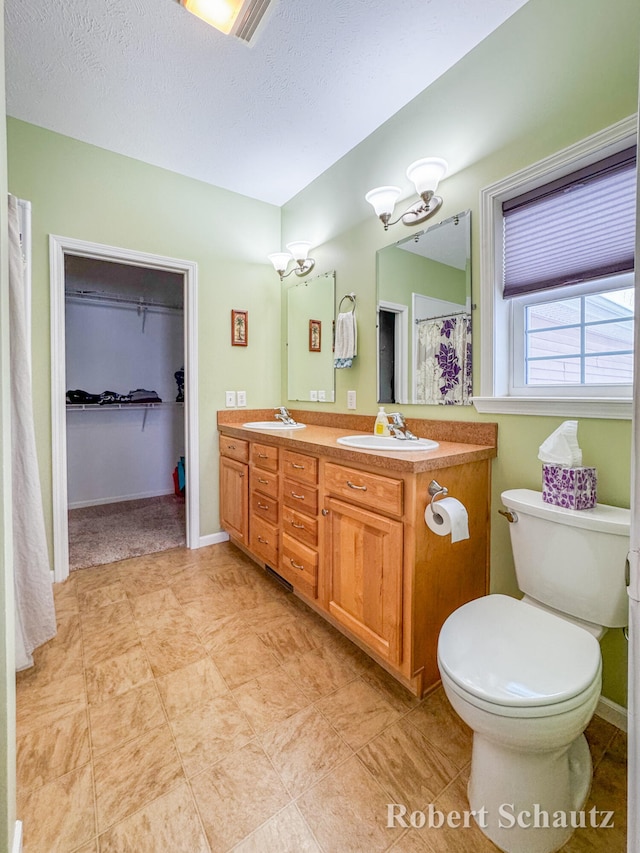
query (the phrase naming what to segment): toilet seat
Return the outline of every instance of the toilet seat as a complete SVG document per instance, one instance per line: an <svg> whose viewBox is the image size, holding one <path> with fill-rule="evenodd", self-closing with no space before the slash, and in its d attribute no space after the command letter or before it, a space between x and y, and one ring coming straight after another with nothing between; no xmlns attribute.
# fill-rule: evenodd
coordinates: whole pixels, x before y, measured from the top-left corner
<svg viewBox="0 0 640 853"><path fill-rule="evenodd" d="M465 604L448 617L441 631L438 646L438 664L458 693L475 705L505 716L544 716L569 710L587 701L600 684L601 658L599 643L590 633L556 616L508 596L492 594Z"/></svg>

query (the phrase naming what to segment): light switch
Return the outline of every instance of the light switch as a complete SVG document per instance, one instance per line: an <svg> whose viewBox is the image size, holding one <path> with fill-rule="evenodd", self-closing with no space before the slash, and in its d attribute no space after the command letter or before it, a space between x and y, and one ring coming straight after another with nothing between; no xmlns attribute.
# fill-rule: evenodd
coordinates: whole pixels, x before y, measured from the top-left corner
<svg viewBox="0 0 640 853"><path fill-rule="evenodd" d="M242 390L243 391L237 391L237 407L246 407L247 404L246 399L246 391Z"/></svg>
<svg viewBox="0 0 640 853"><path fill-rule="evenodd" d="M318 391L316 390L311 390L310 393L310 401L315 402L319 401L318 400Z"/></svg>
<svg viewBox="0 0 640 853"><path fill-rule="evenodd" d="M327 401L326 400L326 391L324 390L319 390L318 393L318 401L323 402Z"/></svg>
<svg viewBox="0 0 640 853"><path fill-rule="evenodd" d="M225 403L226 407L236 407L236 391L226 391L225 396Z"/></svg>
<svg viewBox="0 0 640 853"><path fill-rule="evenodd" d="M347 409L356 409L356 390L351 390L347 392Z"/></svg>

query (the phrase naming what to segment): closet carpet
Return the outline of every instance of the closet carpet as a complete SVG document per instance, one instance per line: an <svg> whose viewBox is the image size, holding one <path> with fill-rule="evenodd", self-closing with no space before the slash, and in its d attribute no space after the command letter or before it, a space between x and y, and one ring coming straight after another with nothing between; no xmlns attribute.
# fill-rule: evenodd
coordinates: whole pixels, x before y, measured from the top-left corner
<svg viewBox="0 0 640 853"><path fill-rule="evenodd" d="M116 562L133 557L164 551L185 545L185 500L173 494L144 499L105 504L69 510L69 562L71 571Z"/></svg>

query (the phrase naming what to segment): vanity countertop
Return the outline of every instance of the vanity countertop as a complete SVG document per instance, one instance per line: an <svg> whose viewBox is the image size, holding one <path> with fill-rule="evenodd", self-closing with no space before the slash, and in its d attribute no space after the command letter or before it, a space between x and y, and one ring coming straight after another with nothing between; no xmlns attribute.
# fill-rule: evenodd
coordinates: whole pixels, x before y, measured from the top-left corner
<svg viewBox="0 0 640 853"><path fill-rule="evenodd" d="M295 420L306 425L304 429L278 432L243 427L243 423L274 419L274 409L242 410L218 410L217 417L218 430L221 434L246 440L261 441L287 449L330 457L344 463L358 463L381 469L418 473L495 457L497 453L497 424L472 422L433 420L406 418L407 426L416 436L437 441L440 447L430 451L388 451L382 452L345 447L336 443L336 438L357 434L373 434L375 416L366 416L297 410L291 409L290 413Z"/></svg>

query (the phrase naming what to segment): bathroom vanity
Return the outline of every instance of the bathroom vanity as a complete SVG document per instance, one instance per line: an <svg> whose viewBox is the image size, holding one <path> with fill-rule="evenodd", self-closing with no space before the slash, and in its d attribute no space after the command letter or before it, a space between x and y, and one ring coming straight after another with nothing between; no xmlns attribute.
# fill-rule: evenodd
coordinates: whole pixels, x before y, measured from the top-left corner
<svg viewBox="0 0 640 853"><path fill-rule="evenodd" d="M273 410L218 412L220 440L220 523L233 542L262 566L267 566L290 584L296 594L379 663L418 697L439 682L436 651L438 633L446 617L462 604L488 592L490 508L490 467L497 450L497 425L449 421L407 420L414 435L439 442L433 451L383 451L359 450L337 444L338 437L372 433L374 417L293 411L293 418L307 425L304 429L271 431L243 428L245 422L273 419ZM470 538L453 543L450 536L437 536L424 523L429 484L434 479L468 509Z"/></svg>

